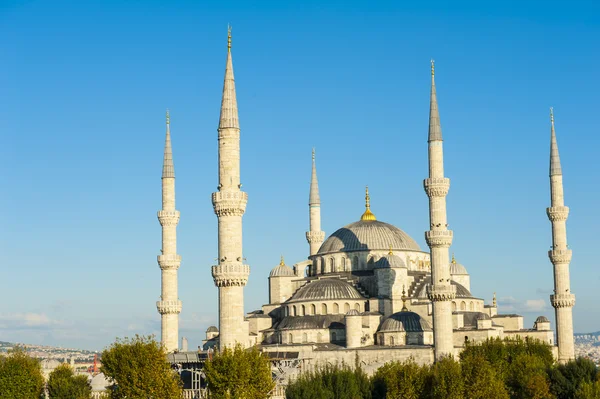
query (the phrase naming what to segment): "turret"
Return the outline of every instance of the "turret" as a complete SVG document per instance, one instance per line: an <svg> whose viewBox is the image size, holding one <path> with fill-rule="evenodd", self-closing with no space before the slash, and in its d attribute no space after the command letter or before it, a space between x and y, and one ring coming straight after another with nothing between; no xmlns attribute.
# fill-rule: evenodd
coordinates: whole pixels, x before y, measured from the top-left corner
<svg viewBox="0 0 600 399"><path fill-rule="evenodd" d="M309 197L309 231L306 232L306 238L309 244L310 250L309 256L316 255L325 238L325 234L321 229L321 214L319 190L317 176L315 158L315 151L313 148L312 155L312 172Z"/></svg>
<svg viewBox="0 0 600 399"><path fill-rule="evenodd" d="M212 194L212 201L215 213L218 219L218 265L212 266L212 274L215 284L219 290L219 348L231 347L238 343L245 347L249 345L248 324L244 319L244 294L243 289L247 282L250 270L249 266L243 263L242 242L242 217L245 212L247 200L247 194L241 190L240 173L240 131L231 52L231 28L228 32L228 47L220 117L218 130L219 174L218 191Z"/></svg>
<svg viewBox="0 0 600 399"><path fill-rule="evenodd" d="M430 228L425 234L426 241L430 249L431 255L432 284L428 289L428 295L433 304L433 320L435 359L438 360L445 356L454 355L452 312L451 305L455 296L455 288L450 282L449 250L453 237L453 232L447 228L446 199L450 184L450 180L444 177L443 150L442 133L438 108L434 75L434 63L432 59L431 66L431 83L429 133L428 137L429 151L429 178L424 180L424 187L429 199Z"/></svg>
<svg viewBox="0 0 600 399"><path fill-rule="evenodd" d="M558 356L559 362L567 362L575 358L574 347L572 309L575 303L575 297L570 291L570 276L569 269L572 253L567 244L566 223L569 213L569 208L564 205L563 177L555 131L553 111L551 107L550 117L551 122L550 167L549 173L550 177L551 205L547 210L547 214L552 225L552 248L548 253L554 268L554 294L550 296L551 304L555 309L557 332Z"/></svg>
<svg viewBox="0 0 600 399"><path fill-rule="evenodd" d="M180 266L181 258L177 253L176 228L181 214L175 208L175 176L172 152L170 130L170 116L167 110L166 117L166 136L162 176L162 210L158 212L158 218L162 228L162 254L158 256L158 262L161 269L161 299L156 303L158 311L161 316L161 342L168 352L172 352L178 349L178 316L181 311L182 305L178 297L178 290L177 271Z"/></svg>

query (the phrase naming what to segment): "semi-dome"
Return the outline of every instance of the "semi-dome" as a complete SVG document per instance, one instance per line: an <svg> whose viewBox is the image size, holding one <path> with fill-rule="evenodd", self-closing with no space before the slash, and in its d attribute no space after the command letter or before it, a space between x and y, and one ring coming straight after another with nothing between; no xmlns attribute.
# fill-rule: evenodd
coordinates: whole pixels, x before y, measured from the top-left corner
<svg viewBox="0 0 600 399"><path fill-rule="evenodd" d="M218 328L215 326L209 326L206 331L207 333L214 332L219 332Z"/></svg>
<svg viewBox="0 0 600 399"><path fill-rule="evenodd" d="M403 325L401 321L395 319L390 317L383 322L379 330L381 332L404 332L405 330Z"/></svg>
<svg viewBox="0 0 600 399"><path fill-rule="evenodd" d="M343 227L337 230L326 239L319 249L318 254L323 254L339 252L363 251L372 250L400 250L422 251L416 241L403 231L396 227L390 224L375 220L361 220Z"/></svg>
<svg viewBox="0 0 600 399"><path fill-rule="evenodd" d="M279 265L272 269L270 273L270 277L291 277L295 276L295 274L292 268L286 265L285 264L283 257L282 257Z"/></svg>
<svg viewBox="0 0 600 399"><path fill-rule="evenodd" d="M550 322L548 318L544 316L539 316L536 320L535 322L538 323L548 323Z"/></svg>
<svg viewBox="0 0 600 399"><path fill-rule="evenodd" d="M374 267L375 269L382 268L405 268L407 267L404 261L398 255L394 255L391 250L389 254L381 258L376 262Z"/></svg>
<svg viewBox="0 0 600 399"><path fill-rule="evenodd" d="M346 316L360 316L360 314L356 309L352 309L346 313Z"/></svg>
<svg viewBox="0 0 600 399"><path fill-rule="evenodd" d="M297 290L295 294L287 302L293 302L319 300L357 299L365 299L357 290L357 289L347 282L333 278L323 278L325 279L312 280Z"/></svg>
<svg viewBox="0 0 600 399"><path fill-rule="evenodd" d="M386 331L396 331L417 332L432 331L431 324L426 320L416 313L409 311L401 311L393 314L383 321L380 327L379 331L385 332ZM399 324L404 329L400 330L384 330L384 328L399 328Z"/></svg>
<svg viewBox="0 0 600 399"><path fill-rule="evenodd" d="M423 280L417 288L415 292L416 292L416 297L422 299L427 299L428 297L427 290L427 286L429 286L433 283L430 275ZM473 296L467 288L460 284L450 279L450 284L456 287L456 298L473 298Z"/></svg>
<svg viewBox="0 0 600 399"><path fill-rule="evenodd" d="M487 314L480 312L476 317L477 320L491 320L491 317Z"/></svg>

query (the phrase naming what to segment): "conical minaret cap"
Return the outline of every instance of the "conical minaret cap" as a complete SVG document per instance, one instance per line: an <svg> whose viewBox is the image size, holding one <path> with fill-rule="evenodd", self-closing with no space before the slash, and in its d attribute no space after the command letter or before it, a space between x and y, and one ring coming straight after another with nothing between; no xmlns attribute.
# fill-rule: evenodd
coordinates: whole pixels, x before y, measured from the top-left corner
<svg viewBox="0 0 600 399"><path fill-rule="evenodd" d="M163 165L162 178L175 178L172 149L171 143L170 128L170 115L168 109L166 112L166 137L165 144Z"/></svg>
<svg viewBox="0 0 600 399"><path fill-rule="evenodd" d="M230 128L234 128L239 129L238 109L237 104L233 69L231 51L231 27L228 30L228 50L227 54L226 67L222 97L222 101L220 114L219 129Z"/></svg>
<svg viewBox="0 0 600 399"><path fill-rule="evenodd" d="M562 171L561 166L557 142L555 130L553 108L550 108L551 128L551 136L550 159L550 168L549 172L550 176L562 175Z"/></svg>
<svg viewBox="0 0 600 399"><path fill-rule="evenodd" d="M319 189L318 184L316 168L315 155L315 151L313 148L312 155L312 172L310 188L309 199L309 205L319 205L320 203Z"/></svg>
<svg viewBox="0 0 600 399"><path fill-rule="evenodd" d="M428 141L442 141L442 133L438 108L436 92L434 73L434 60L431 60L431 82L430 105L429 130Z"/></svg>

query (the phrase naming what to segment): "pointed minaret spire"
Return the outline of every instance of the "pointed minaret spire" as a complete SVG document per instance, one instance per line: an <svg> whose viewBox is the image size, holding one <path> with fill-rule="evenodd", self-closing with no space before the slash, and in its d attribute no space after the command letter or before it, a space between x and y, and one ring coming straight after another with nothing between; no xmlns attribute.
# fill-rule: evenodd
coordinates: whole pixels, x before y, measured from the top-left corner
<svg viewBox="0 0 600 399"><path fill-rule="evenodd" d="M309 196L309 231L306 232L306 236L310 249L309 257L315 255L320 247L324 240L324 233L321 229L320 197L319 192L316 168L315 154L315 150L313 147L312 154L312 172ZM315 267L312 273L316 273L316 269Z"/></svg>
<svg viewBox="0 0 600 399"><path fill-rule="evenodd" d="M555 131L554 120L553 108L551 106L550 110L551 128L551 138L550 161L550 176L562 175L562 171L561 167L559 154Z"/></svg>
<svg viewBox="0 0 600 399"><path fill-rule="evenodd" d="M162 174L162 178L174 178L175 176L173 160L172 153L171 141L170 130L170 116L168 108L166 114L166 138L164 152L163 170Z"/></svg>
<svg viewBox="0 0 600 399"><path fill-rule="evenodd" d="M437 101L435 81L435 68L434 61L432 58L431 63L431 84L430 103L430 107L429 130L428 141L442 141L442 134L439 114Z"/></svg>
<svg viewBox="0 0 600 399"><path fill-rule="evenodd" d="M220 116L219 129L230 128L239 129L238 111L237 104L233 69L231 51L231 26L228 29L228 48L224 81Z"/></svg>
<svg viewBox="0 0 600 399"><path fill-rule="evenodd" d="M569 207L565 206L564 197L563 179L558 150L554 125L554 115L551 107L550 182L551 206L547 208L547 214L552 225L552 248L548 253L554 269L554 293L550 297L551 304L555 309L557 335L558 355L559 362L564 363L575 358L574 346L572 309L575 304L575 295L570 292L570 278L569 265L572 257L572 253L567 244L566 222L569 214Z"/></svg>

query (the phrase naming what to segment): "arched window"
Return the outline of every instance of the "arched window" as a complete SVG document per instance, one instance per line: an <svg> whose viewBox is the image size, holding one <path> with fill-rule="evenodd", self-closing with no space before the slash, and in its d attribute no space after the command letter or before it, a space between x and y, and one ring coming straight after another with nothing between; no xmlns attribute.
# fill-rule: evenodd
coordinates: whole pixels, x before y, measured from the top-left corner
<svg viewBox="0 0 600 399"><path fill-rule="evenodd" d="M395 341L393 336L390 336L390 345L393 345L391 346L395 345Z"/></svg>
<svg viewBox="0 0 600 399"><path fill-rule="evenodd" d="M352 270L358 270L359 266L359 260L358 256L354 256L352 264Z"/></svg>
<svg viewBox="0 0 600 399"><path fill-rule="evenodd" d="M321 314L326 315L327 313L327 305L323 303L321 306Z"/></svg>
<svg viewBox="0 0 600 399"><path fill-rule="evenodd" d="M290 333L288 336L288 341L291 345L293 342L293 335Z"/></svg>
<svg viewBox="0 0 600 399"><path fill-rule="evenodd" d="M341 259L341 270L344 272L348 271L346 269L347 264L346 266L346 259L347 258L343 257Z"/></svg>
<svg viewBox="0 0 600 399"><path fill-rule="evenodd" d="M339 305L336 303L334 303L333 306L333 314L338 314L339 312Z"/></svg>
<svg viewBox="0 0 600 399"><path fill-rule="evenodd" d="M349 303L345 303L344 308L344 312L347 313L350 311L350 305Z"/></svg>
<svg viewBox="0 0 600 399"><path fill-rule="evenodd" d="M292 315L295 316L297 315L297 310L295 304L292 309L293 311Z"/></svg>
<svg viewBox="0 0 600 399"><path fill-rule="evenodd" d="M304 316L305 314L305 306L303 305L301 305L301 314L299 315Z"/></svg>
<svg viewBox="0 0 600 399"><path fill-rule="evenodd" d="M360 304L358 303L356 303L354 307L354 309L358 311L359 313L360 311Z"/></svg>
<svg viewBox="0 0 600 399"><path fill-rule="evenodd" d="M308 338L306 333L303 333L302 340L303 343L307 343L308 342Z"/></svg>
<svg viewBox="0 0 600 399"><path fill-rule="evenodd" d="M337 336L336 332L331 332L331 342L333 342L337 341Z"/></svg>
<svg viewBox="0 0 600 399"><path fill-rule="evenodd" d="M452 304L452 311L455 312L457 311L457 307L456 302L453 301Z"/></svg>
<svg viewBox="0 0 600 399"><path fill-rule="evenodd" d="M462 301L460 307L461 311L466 311L466 302L464 301Z"/></svg>
<svg viewBox="0 0 600 399"><path fill-rule="evenodd" d="M320 343L322 342L322 334L320 331L317 335L317 342Z"/></svg>
<svg viewBox="0 0 600 399"><path fill-rule="evenodd" d="M330 263L329 267L329 271L331 272L335 272L335 263L334 258L330 258L329 263Z"/></svg>
<svg viewBox="0 0 600 399"><path fill-rule="evenodd" d="M474 311L475 310L474 308L474 304L471 300L469 307L470 307L470 311Z"/></svg>
<svg viewBox="0 0 600 399"><path fill-rule="evenodd" d="M316 306L317 305L313 304L311 306L311 314L314 315L316 314Z"/></svg>
<svg viewBox="0 0 600 399"><path fill-rule="evenodd" d="M324 274L325 272L325 265L326 267L325 260L322 258L320 258L321 270L321 274Z"/></svg>

